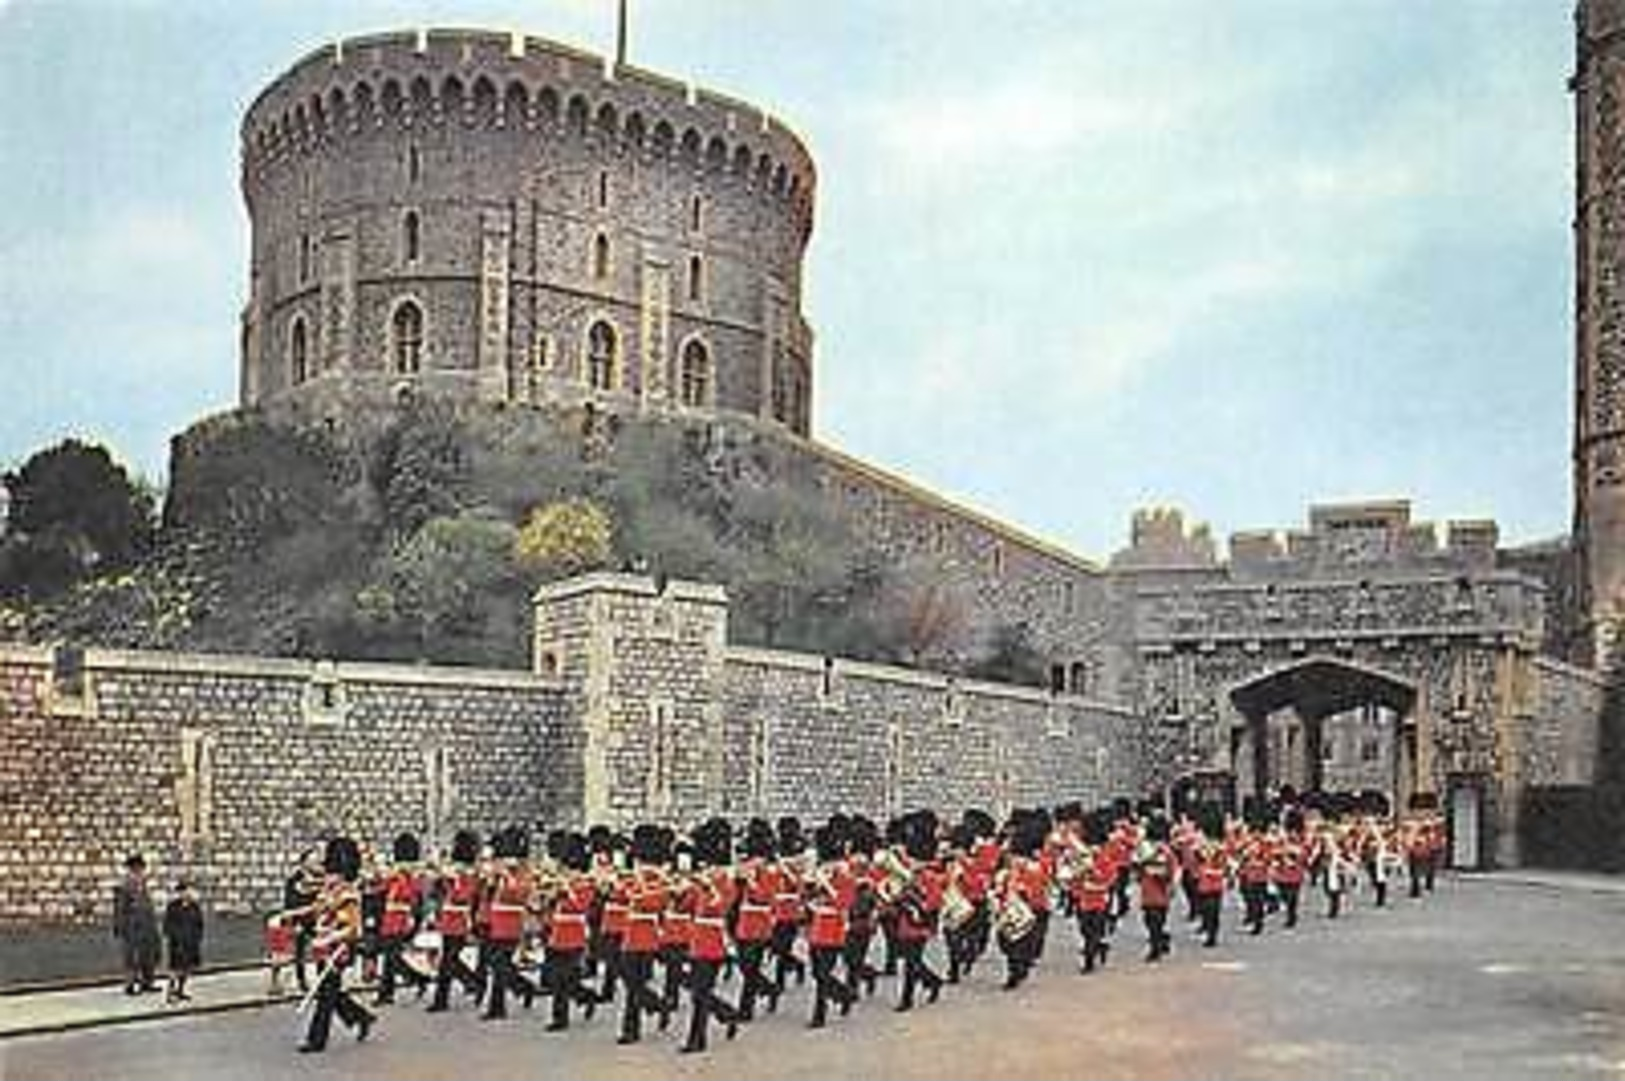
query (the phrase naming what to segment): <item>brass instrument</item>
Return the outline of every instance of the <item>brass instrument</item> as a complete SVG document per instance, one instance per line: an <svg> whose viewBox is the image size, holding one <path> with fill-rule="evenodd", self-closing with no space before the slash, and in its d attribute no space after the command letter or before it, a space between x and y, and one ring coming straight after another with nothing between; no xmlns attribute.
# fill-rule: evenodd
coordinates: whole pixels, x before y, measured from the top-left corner
<svg viewBox="0 0 1625 1081"><path fill-rule="evenodd" d="M963 892L956 881L951 881L944 890L941 909L941 916L944 928L948 931L955 931L962 927L972 919L976 911L976 905Z"/></svg>
<svg viewBox="0 0 1625 1081"><path fill-rule="evenodd" d="M877 892L882 902L888 904L895 904L913 884L914 872L897 852L890 848L883 848L876 852L873 858L875 864L886 874L877 887Z"/></svg>

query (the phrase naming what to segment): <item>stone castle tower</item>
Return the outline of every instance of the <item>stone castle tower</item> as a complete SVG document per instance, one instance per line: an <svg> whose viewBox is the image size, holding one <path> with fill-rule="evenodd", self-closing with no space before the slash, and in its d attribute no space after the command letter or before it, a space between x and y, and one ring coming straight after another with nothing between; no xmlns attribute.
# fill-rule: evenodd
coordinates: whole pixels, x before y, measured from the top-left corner
<svg viewBox="0 0 1625 1081"><path fill-rule="evenodd" d="M310 53L267 87L251 105L242 124L241 185L251 226L250 290L242 321L240 404L296 409L321 418L412 397L589 408L612 414L719 410L748 414L809 434L812 390L812 334L801 313L802 257L811 234L816 176L812 159L796 136L757 107L547 41L502 33L430 30L348 39Z"/></svg>
<svg viewBox="0 0 1625 1081"><path fill-rule="evenodd" d="M1581 0L1576 12L1576 71L1571 84L1576 104L1576 348L1573 468L1574 494L1574 539L1578 562L1578 614L1582 639L1599 662L1609 653L1625 611L1625 0Z"/></svg>

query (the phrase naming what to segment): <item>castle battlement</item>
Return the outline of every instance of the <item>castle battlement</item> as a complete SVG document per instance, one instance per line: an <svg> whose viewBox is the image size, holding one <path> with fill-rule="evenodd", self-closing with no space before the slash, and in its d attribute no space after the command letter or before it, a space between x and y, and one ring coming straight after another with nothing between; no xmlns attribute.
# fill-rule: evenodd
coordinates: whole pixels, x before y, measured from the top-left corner
<svg viewBox="0 0 1625 1081"><path fill-rule="evenodd" d="M244 189L250 198L257 177L367 128L443 126L451 119L471 127L587 139L622 152L724 175L790 207L804 243L811 229L817 172L810 154L788 127L758 106L637 67L617 66L593 53L530 35L470 29L434 29L365 35L325 45L305 55L260 93L249 107L241 129Z"/></svg>

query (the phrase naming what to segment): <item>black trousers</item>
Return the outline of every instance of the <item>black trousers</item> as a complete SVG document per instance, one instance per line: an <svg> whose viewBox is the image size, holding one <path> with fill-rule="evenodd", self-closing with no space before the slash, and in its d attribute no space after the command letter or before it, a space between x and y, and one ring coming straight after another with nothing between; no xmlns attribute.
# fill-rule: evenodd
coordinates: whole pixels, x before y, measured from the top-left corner
<svg viewBox="0 0 1625 1081"><path fill-rule="evenodd" d="M941 977L926 964L924 956L927 940L899 937L898 950L904 967L903 984L899 1009L904 1010L913 1008L916 986L923 983L933 999L939 991L943 981Z"/></svg>
<svg viewBox="0 0 1625 1081"><path fill-rule="evenodd" d="M621 950L622 938L618 935L606 935L601 938L595 963L601 961L603 969L602 982L598 990L598 1002L603 1003L610 1003L615 999L617 985L621 979Z"/></svg>
<svg viewBox="0 0 1625 1081"><path fill-rule="evenodd" d="M489 1018L506 1017L506 992L512 990L529 1002L535 996L537 988L520 975L515 965L514 956L518 944L493 942L489 944L489 996L485 1016Z"/></svg>
<svg viewBox="0 0 1625 1081"><path fill-rule="evenodd" d="M786 987L787 973L795 972L799 984L805 977L805 964L795 956L794 947L797 935L797 925L790 922L775 923L772 939L772 949L776 962L774 982L780 993Z"/></svg>
<svg viewBox="0 0 1625 1081"><path fill-rule="evenodd" d="M710 1017L715 1017L727 1025L735 1025L741 1020L739 1010L716 994L715 990L722 962L689 958L687 962L688 978L692 1008L690 1027L685 1048L696 1051L706 1049Z"/></svg>
<svg viewBox="0 0 1625 1081"><path fill-rule="evenodd" d="M1167 932L1168 909L1164 906L1159 907L1142 907L1142 917L1148 938L1148 960L1156 960L1170 952L1171 940Z"/></svg>
<svg viewBox="0 0 1625 1081"><path fill-rule="evenodd" d="M1045 910L1035 912L1035 921L1028 933L1018 939L1010 939L1001 934L998 938L999 947L1006 957L1007 975L1004 987L1008 990L1019 986L1029 976L1032 969L1043 953L1050 913Z"/></svg>
<svg viewBox="0 0 1625 1081"><path fill-rule="evenodd" d="M310 945L314 937L314 930L307 921L299 921L296 925L294 941L294 967L297 985L302 992L308 990L307 965Z"/></svg>
<svg viewBox="0 0 1625 1081"><path fill-rule="evenodd" d="M754 1017L755 1005L759 995L766 995L770 1011L776 1009L778 993L776 985L766 977L762 969L769 943L761 940L737 943L738 964L742 980L740 1012L742 1019L748 1021Z"/></svg>
<svg viewBox="0 0 1625 1081"><path fill-rule="evenodd" d="M1204 946L1212 947L1216 945L1219 932L1223 897L1223 892L1197 893L1197 912L1200 922L1200 928L1204 938Z"/></svg>
<svg viewBox="0 0 1625 1081"><path fill-rule="evenodd" d="M1084 972L1093 972L1097 962L1105 963L1108 947L1106 941L1108 914L1103 910L1079 909L1078 914L1078 924L1084 947Z"/></svg>
<svg viewBox="0 0 1625 1081"><path fill-rule="evenodd" d="M425 976L409 967L405 962L403 955L411 936L392 936L380 939L379 947L382 960L382 970L376 1000L377 1004L386 1004L393 1001L397 977L420 988L426 987L429 981Z"/></svg>
<svg viewBox="0 0 1625 1081"><path fill-rule="evenodd" d="M597 1005L597 996L583 984L584 964L584 951L579 949L569 950L548 948L545 955L544 968L544 979L552 997L550 1027L556 1030L568 1028L570 1004L575 1003L588 1012Z"/></svg>
<svg viewBox="0 0 1625 1081"><path fill-rule="evenodd" d="M477 993L480 987L476 974L462 959L461 954L466 942L466 937L445 935L435 978L435 991L431 1006L435 1010L448 1009L451 983L455 979L472 993Z"/></svg>
<svg viewBox="0 0 1625 1081"><path fill-rule="evenodd" d="M623 950L620 955L620 978L626 993L623 1006L620 1038L622 1042L635 1042L641 1038L641 1021L643 1012L665 1016L669 1014L664 999L653 991L650 985L655 957L654 953Z"/></svg>
<svg viewBox="0 0 1625 1081"><path fill-rule="evenodd" d="M849 929L847 940L842 952L848 984L855 992L861 983L871 995L879 972L868 962L868 954L874 931L873 926L861 926Z"/></svg>
<svg viewBox="0 0 1625 1081"><path fill-rule="evenodd" d="M816 1028L825 1025L829 1000L834 1000L840 1007L843 1014L847 1013L856 997L855 982L839 980L835 974L835 968L844 955L844 947L821 946L812 948L811 957L812 974L815 982L815 997L812 1023Z"/></svg>
<svg viewBox="0 0 1625 1081"><path fill-rule="evenodd" d="M343 987L344 966L334 964L325 970L316 989L315 1006L307 1032L305 1046L315 1050L325 1049L329 1039L332 1020L335 1012L345 1026L355 1028L373 1020L373 1015L356 1001Z"/></svg>
<svg viewBox="0 0 1625 1081"><path fill-rule="evenodd" d="M1285 913L1284 927L1291 928L1297 926L1300 897L1300 885L1295 883L1277 883Z"/></svg>
<svg viewBox="0 0 1625 1081"><path fill-rule="evenodd" d="M1334 889L1327 888L1326 893L1328 903L1327 918L1334 919L1338 917L1342 907L1343 891L1341 887Z"/></svg>
<svg viewBox="0 0 1625 1081"><path fill-rule="evenodd" d="M662 946L659 955L659 959L664 970L663 996L668 1012L676 1011L679 1003L679 991L684 981L684 972L688 954L683 946Z"/></svg>
<svg viewBox="0 0 1625 1081"><path fill-rule="evenodd" d="M1241 889L1245 905L1246 921L1251 934L1261 934L1265 920L1268 889L1267 884L1260 882L1254 883L1243 883Z"/></svg>

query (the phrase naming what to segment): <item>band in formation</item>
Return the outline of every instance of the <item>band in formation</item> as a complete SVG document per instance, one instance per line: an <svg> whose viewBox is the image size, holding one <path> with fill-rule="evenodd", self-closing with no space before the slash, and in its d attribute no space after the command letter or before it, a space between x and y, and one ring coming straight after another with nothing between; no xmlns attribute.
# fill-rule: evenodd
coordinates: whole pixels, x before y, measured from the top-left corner
<svg viewBox="0 0 1625 1081"><path fill-rule="evenodd" d="M681 838L670 828L641 824L627 837L602 827L548 834L545 856L533 860L526 831L503 829L485 849L472 831L457 832L446 862L423 863L418 839L405 833L393 841L394 865L371 867L353 839L334 838L289 881L289 907L268 921L267 944L273 972L293 961L313 1010L303 1051L324 1050L334 1014L365 1040L376 1016L346 989L346 976L357 959L376 986L376 1004L390 1003L403 981L431 997L429 1012L450 1010L454 985L483 1007L485 1020L505 1018L511 998L550 998L549 1032L619 1003L619 1043L638 1042L650 1017L665 1031L688 997L686 1052L705 1051L713 1022L731 1039L760 1012L775 1013L790 987L811 980L810 1025L819 1029L875 993L880 978L901 976L895 1010L936 1002L943 986L968 978L993 943L1004 959L1004 989L1019 988L1043 954L1053 911L1076 920L1083 973L1103 967L1135 897L1142 916L1148 963L1170 953L1169 910L1179 901L1205 947L1217 945L1227 891L1239 888L1247 931L1256 936L1277 912L1285 929L1296 926L1306 885L1324 893L1324 916L1336 919L1363 882L1378 907L1387 904L1389 884L1407 879L1411 898L1431 891L1444 846L1443 824L1430 810L1389 818L1385 802L1319 795L1254 808L1237 820L1208 805L1172 819L1152 805L1015 811L1001 827L985 812L968 810L952 825L923 810L893 820L883 830L864 816L835 815L806 836L798 819L751 820L739 837L726 819L710 819ZM926 951L939 935L947 970L933 970ZM408 952L430 958L430 971L409 964ZM318 976L305 983L306 953Z"/></svg>

